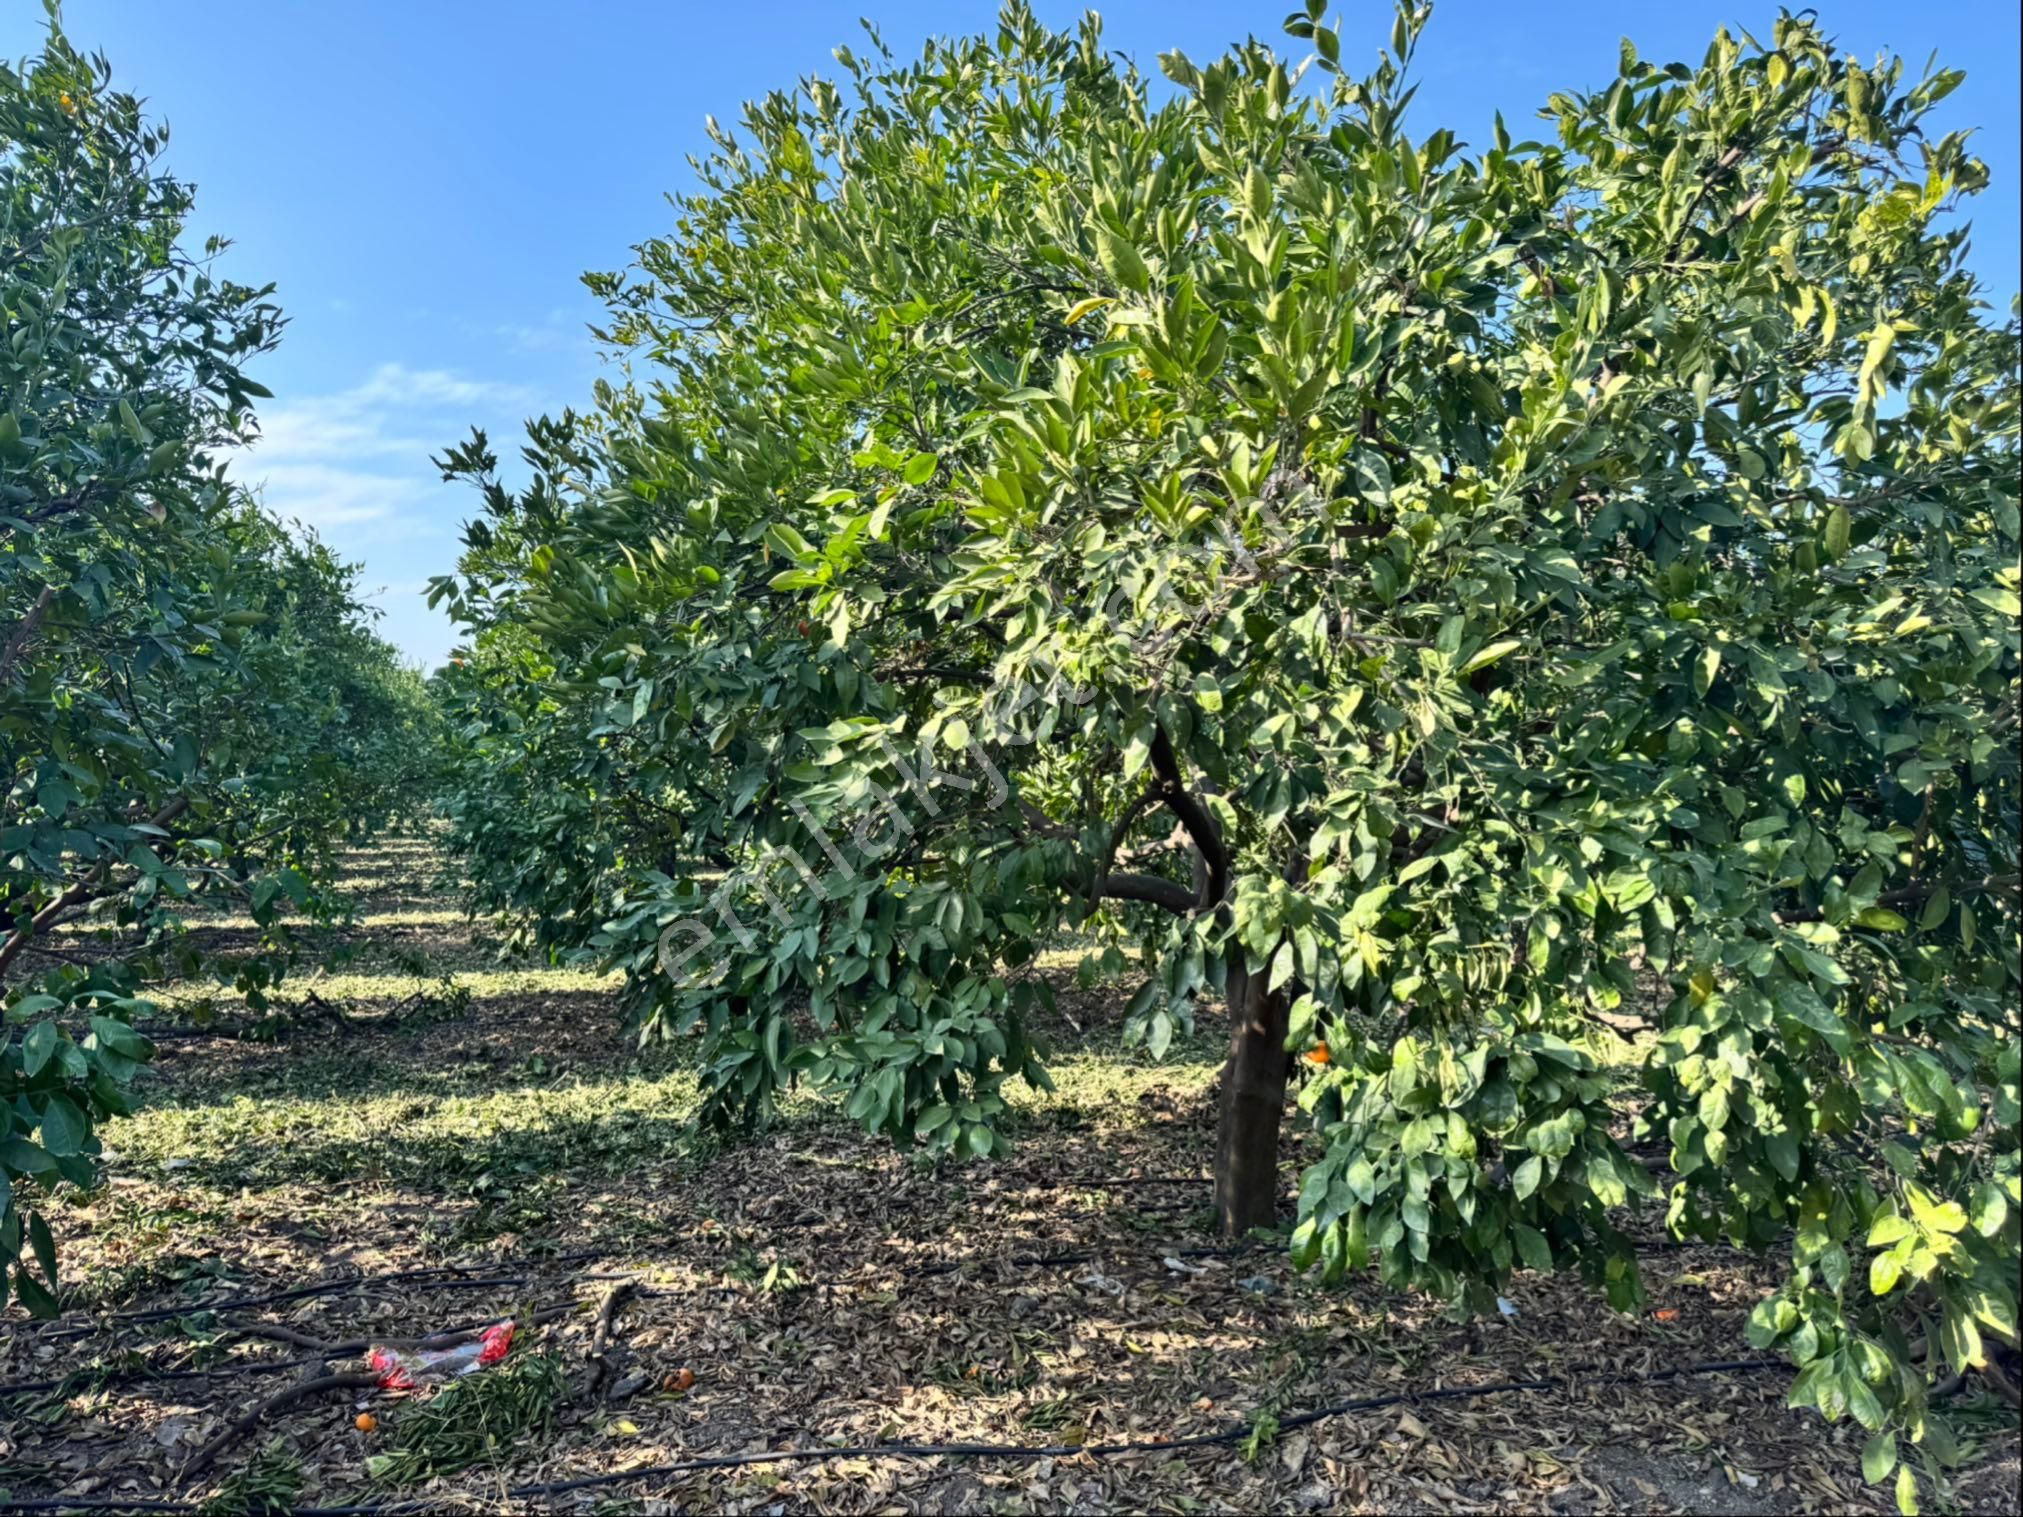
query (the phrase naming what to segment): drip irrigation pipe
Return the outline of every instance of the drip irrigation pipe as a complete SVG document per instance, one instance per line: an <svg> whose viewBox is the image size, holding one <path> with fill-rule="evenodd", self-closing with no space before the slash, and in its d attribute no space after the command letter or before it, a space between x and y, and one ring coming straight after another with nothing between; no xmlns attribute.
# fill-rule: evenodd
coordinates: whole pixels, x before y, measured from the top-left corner
<svg viewBox="0 0 2023 1517"><path fill-rule="evenodd" d="M322 1352L295 1358L245 1360L196 1369L152 1370L145 1368L109 1371L103 1378L77 1385L76 1395L117 1386L262 1374L338 1360L360 1358L374 1343L396 1340L358 1339L325 1344ZM433 1333L418 1341L426 1345L450 1342L480 1332L500 1319L494 1314ZM0 1385L0 1400L60 1390L77 1376L58 1379ZM595 1297L582 1297L536 1309L531 1316L551 1320L591 1301ZM241 1325L225 1324L226 1330L240 1337L260 1337ZM638 1294L653 1296L679 1293L646 1289Z"/></svg>
<svg viewBox="0 0 2023 1517"><path fill-rule="evenodd" d="M63 1339L91 1335L104 1325L117 1322L147 1323L210 1312L237 1310L337 1294L373 1284L399 1283L418 1289L467 1289L528 1283L526 1276L470 1278L487 1270L584 1262L612 1257L611 1251L598 1250L460 1266L440 1266L327 1280L278 1292L216 1301L198 1301L179 1306L115 1312L101 1316L88 1325L53 1330L42 1335L46 1339Z"/></svg>
<svg viewBox="0 0 2023 1517"><path fill-rule="evenodd" d="M620 1472L510 1488L505 1494L516 1499L552 1495L651 1477L710 1469L841 1457L876 1458L994 1457L1025 1458L1089 1456L1103 1458L1186 1450L1235 1443L1253 1435L1247 1421L1216 1432L1179 1438L1124 1441L1105 1444L1011 1445L976 1443L804 1448L707 1457ZM1585 1384L1597 1386L1660 1383L1699 1374L1740 1373L1789 1368L1782 1360L1718 1360L1644 1374L1603 1375L1584 1380L1567 1376L1441 1388L1354 1399L1278 1418L1280 1433L1352 1413L1447 1400L1466 1400L1495 1394L1532 1392Z"/></svg>
<svg viewBox="0 0 2023 1517"><path fill-rule="evenodd" d="M85 1378L72 1393L80 1395L117 1386L223 1378L276 1372L322 1362L318 1356L305 1356L300 1358L277 1360L262 1359L198 1369L154 1370L143 1368L113 1371L98 1379ZM63 1390L77 1375L55 1379L0 1386L0 1401Z"/></svg>
<svg viewBox="0 0 2023 1517"><path fill-rule="evenodd" d="M1061 1267L1096 1262L1104 1256L1100 1251L1014 1255L999 1259L967 1259L906 1267L903 1274L915 1278L943 1275L959 1271L974 1263L985 1266L995 1263L1023 1267ZM1233 1257L1264 1250L1268 1245L1246 1243L1235 1245L1176 1249L1155 1257L1197 1258L1202 1257Z"/></svg>
<svg viewBox="0 0 2023 1517"><path fill-rule="evenodd" d="M46 1341L92 1336L110 1322L143 1324L166 1321L188 1316L234 1310L257 1305L276 1304L338 1294L399 1278L391 1276L363 1276L348 1280L319 1283L269 1295L192 1303L187 1305L116 1314L90 1324L54 1330L43 1335ZM415 1288L433 1290L481 1289L527 1284L527 1276L474 1279L443 1279L410 1282Z"/></svg>
<svg viewBox="0 0 2023 1517"><path fill-rule="evenodd" d="M1214 1432L1174 1438L1091 1444L1020 1445L987 1443L894 1444L786 1449L703 1457L561 1481L542 1482L509 1488L504 1495L517 1501L706 1470L848 1458L1113 1458L1176 1452L1237 1443L1253 1435L1247 1421ZM1499 1382L1487 1385L1443 1387L1353 1399L1283 1416L1276 1422L1279 1434L1342 1416L1397 1407L1586 1386L1657 1384L1699 1375L1736 1374L1789 1369L1780 1359L1709 1361L1639 1374L1571 1375ZM0 1512L131 1511L197 1513L196 1503L87 1497L0 1501ZM297 1517L396 1517L403 1513L452 1509L415 1502L292 1508Z"/></svg>

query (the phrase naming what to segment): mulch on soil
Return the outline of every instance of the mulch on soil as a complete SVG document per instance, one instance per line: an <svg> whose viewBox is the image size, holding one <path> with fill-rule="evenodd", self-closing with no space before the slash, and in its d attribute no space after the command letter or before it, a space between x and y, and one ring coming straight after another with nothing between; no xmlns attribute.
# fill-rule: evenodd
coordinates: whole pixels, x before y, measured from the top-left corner
<svg viewBox="0 0 2023 1517"><path fill-rule="evenodd" d="M409 915L381 958L420 953L473 988L467 1005L370 1029L306 1026L276 1043L192 1039L164 1046L137 1117L108 1131L110 1183L51 1212L78 1307L54 1325L7 1315L0 1338L0 1501L201 1502L264 1449L294 1458L305 1506L420 1502L426 1511L1039 1512L1177 1511L1829 1512L1894 1510L1858 1476L1859 1430L1784 1410L1782 1370L1635 1378L1748 1355L1740 1326L1777 1269L1724 1250L1659 1249L1644 1260L1652 1313L1620 1316L1575 1279L1521 1275L1510 1289L1515 1316L1460 1324L1365 1277L1323 1292L1271 1248L1224 1250L1206 1228L1213 1048L1153 1066L1099 1026L1112 989L1070 998L1059 1093L1021 1106L1012 1158L929 1168L811 1108L746 1145L715 1151L688 1135L680 1052L638 1054L617 1025L612 986L594 977L504 969L468 926L433 916L432 854L421 844L359 859L360 917ZM194 1458L255 1407L306 1377L363 1370L362 1344L477 1326L519 1316L514 1354L555 1354L569 1386L548 1422L467 1469L400 1489L372 1477L367 1461L394 1448L430 1399L341 1384L274 1409L194 1470ZM1977 1460L1960 1485L1967 1510L2010 1507L2017 1471L2014 1423L1969 1407ZM1299 1425L1299 1413L1342 1403L1542 1380L1542 1389L1374 1407ZM892 1457L856 1449L978 1443L1056 1450L1028 1455ZM1095 1457L1088 1447L1218 1435L1229 1442ZM662 1469L793 1450L821 1451L805 1460Z"/></svg>

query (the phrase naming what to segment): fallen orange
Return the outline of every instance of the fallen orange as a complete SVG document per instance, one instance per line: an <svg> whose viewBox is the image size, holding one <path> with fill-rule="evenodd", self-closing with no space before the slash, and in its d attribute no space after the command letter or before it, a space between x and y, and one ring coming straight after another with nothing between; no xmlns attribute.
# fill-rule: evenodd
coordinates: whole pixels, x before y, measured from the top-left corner
<svg viewBox="0 0 2023 1517"><path fill-rule="evenodd" d="M1656 1320L1664 1322L1670 1322L1678 1320L1681 1314L1677 1309L1664 1308L1654 1311L1653 1315Z"/></svg>
<svg viewBox="0 0 2023 1517"><path fill-rule="evenodd" d="M354 1420L355 1427L361 1432L370 1433L376 1429L376 1419L371 1413L359 1413Z"/></svg>
<svg viewBox="0 0 2023 1517"><path fill-rule="evenodd" d="M687 1392L696 1384L696 1377L692 1369L684 1368L665 1377L662 1384L664 1390L676 1392Z"/></svg>

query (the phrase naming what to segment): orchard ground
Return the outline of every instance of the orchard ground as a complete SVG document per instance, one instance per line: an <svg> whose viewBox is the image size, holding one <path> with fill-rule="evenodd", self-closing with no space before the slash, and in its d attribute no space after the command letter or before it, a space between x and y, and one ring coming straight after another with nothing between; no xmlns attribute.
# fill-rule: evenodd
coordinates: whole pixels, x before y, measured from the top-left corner
<svg viewBox="0 0 2023 1517"><path fill-rule="evenodd" d="M1886 1489L1860 1484L1858 1429L1785 1410L1781 1367L1639 1381L1654 1372L1748 1358L1741 1321L1780 1273L1729 1250L1670 1247L1647 1217L1649 1313L1617 1315L1578 1279L1521 1275L1509 1289L1512 1317L1461 1324L1364 1276L1333 1292L1291 1272L1281 1248L1218 1248L1207 1200L1221 1038L1207 1034L1155 1063L1118 1034L1133 967L1090 986L1060 957L1054 1093L1019 1093L1009 1158L927 1168L814 1104L790 1100L781 1122L746 1145L716 1146L689 1130L697 1090L685 1046L639 1051L620 1025L614 980L515 961L466 920L429 842L402 839L350 860L355 923L337 936L343 962L289 993L284 1016L243 1036L190 1035L191 1018L241 1028L247 1008L192 985L162 993L165 1036L132 1118L108 1125L105 1185L51 1206L71 1308L57 1324L8 1315L0 1351L0 1501L190 1502L273 1494L308 1505L420 1502L426 1511L1223 1511L1825 1512L1893 1509ZM233 1427L275 1394L325 1372L310 1347L419 1336L521 1315L510 1366L553 1363L561 1379L481 1373L462 1383L460 1415L428 1415L433 1396L335 1386ZM640 1475L565 1493L513 1496L524 1487L762 1451L981 1442L1058 1449L1230 1432L1230 1442L1101 1458L1074 1452L981 1457L863 1455ZM1969 1442L1954 1494L1964 1510L2013 1509L2018 1467L2014 1417L1970 1385L1956 1405ZM1528 1391L1416 1400L1296 1425L1297 1413L1350 1401L1519 1381L1551 1382ZM216 917L196 929L225 949L248 925ZM225 1303L322 1284L331 1290L231 1309ZM1296 1122L1284 1158L1287 1203L1302 1154ZM362 1371L355 1348L327 1368Z"/></svg>

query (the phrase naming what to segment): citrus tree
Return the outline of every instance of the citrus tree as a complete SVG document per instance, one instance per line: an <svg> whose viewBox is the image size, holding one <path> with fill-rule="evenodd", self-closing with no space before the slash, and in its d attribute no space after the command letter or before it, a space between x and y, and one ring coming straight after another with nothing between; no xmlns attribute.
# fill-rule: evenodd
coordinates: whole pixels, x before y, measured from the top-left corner
<svg viewBox="0 0 2023 1517"><path fill-rule="evenodd" d="M43 55L0 76L0 613L0 997L0 1275L29 1310L56 1309L53 1238L28 1204L38 1188L95 1181L96 1120L125 1108L124 1085L151 1048L133 1026L144 979L195 968L179 912L196 897L226 893L279 933L281 910L312 906L335 840L421 802L412 775L434 729L422 682L371 629L348 564L262 513L224 477L222 454L252 437L250 399L266 394L241 368L275 342L281 319L267 293L220 278L180 240L191 194L157 163L166 138L130 96L111 91L104 61L78 56L53 22ZM55 929L84 917L120 927L129 951L80 957L56 949ZM287 963L281 954L241 969L256 990Z"/></svg>
<svg viewBox="0 0 2023 1517"><path fill-rule="evenodd" d="M1749 1325L1801 1367L1792 1400L1870 1427L1869 1475L1897 1470L1899 1433L1944 1458L1927 1382L2014 1339L2018 1217L2018 336L1965 271L1959 206L1986 170L1927 116L1961 76L1845 57L1811 19L1782 17L1765 42L1722 32L1697 66L1623 59L1605 90L1551 96L1537 134L1408 129L1409 71L1428 13L1405 7L1374 72L1351 78L1317 6L1288 24L1316 53L1301 69L1252 42L1205 66L1168 53L1158 87L1103 50L1094 20L1060 35L1013 4L990 36L930 44L915 62L837 51L844 74L751 104L627 273L590 276L636 379L530 434L530 485L507 490L482 436L442 461L486 492L461 571L435 587L472 631L457 689L463 845L547 942L623 965L648 1030L702 1030L708 1115L754 1120L789 1081L831 1089L866 1126L932 1152L995 1153L1006 1080L1046 1084L1037 953L1111 920L1141 936L1153 969L1128 1018L1155 1055L1219 995L1228 1015L1215 1205L1228 1231L1274 1224L1289 1071L1307 1124L1292 1253L1332 1277L1360 1267L1480 1310L1515 1269L1580 1269L1621 1309L1641 1299L1628 1219L1650 1209L1677 1235L1789 1251L1790 1276ZM1596 1057L1602 1018L1644 1017L1630 1089ZM542 821L512 817L501 784L541 798Z"/></svg>

